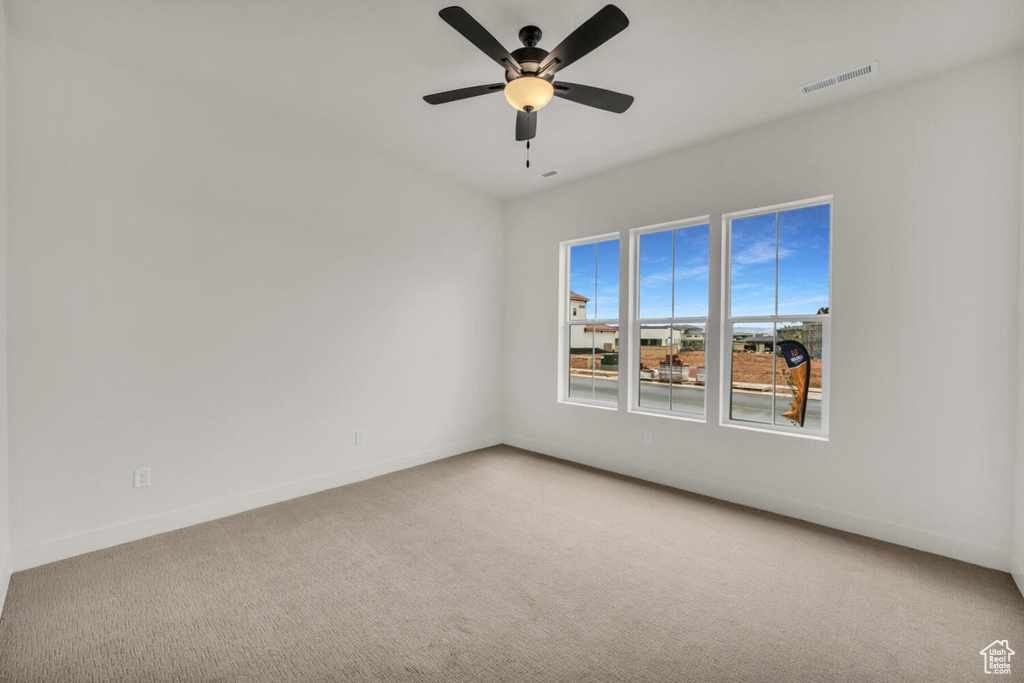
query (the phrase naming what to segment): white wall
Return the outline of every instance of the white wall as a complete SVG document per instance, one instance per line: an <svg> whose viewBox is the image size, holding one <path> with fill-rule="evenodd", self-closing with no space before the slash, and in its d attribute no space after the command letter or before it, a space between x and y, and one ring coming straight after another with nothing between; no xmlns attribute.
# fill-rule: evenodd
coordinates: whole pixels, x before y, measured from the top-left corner
<svg viewBox="0 0 1024 683"><path fill-rule="evenodd" d="M2 613L11 571L9 516L10 482L8 464L7 404L7 210L8 203L7 182L7 26L4 6L0 2L0 615Z"/></svg>
<svg viewBox="0 0 1024 683"><path fill-rule="evenodd" d="M10 395L13 552L18 569L497 442L500 437L501 329L501 205L310 130L263 118L241 106L13 32L10 55ZM152 487L132 489L132 471L136 466L152 467ZM366 430L366 444L354 445L356 429Z"/></svg>
<svg viewBox="0 0 1024 683"><path fill-rule="evenodd" d="M506 441L523 447L990 566L1007 569L1011 541L1012 469L1016 439L1016 375L1020 148L1006 141L1021 139L1022 60L1020 51L627 167L507 204L505 237ZM708 424L702 424L556 403L559 241L712 214L711 333ZM721 213L830 194L835 194L831 435L828 443L719 426L719 291ZM653 431L654 446L642 446L643 431ZM893 355L887 360L875 354L888 348Z"/></svg>

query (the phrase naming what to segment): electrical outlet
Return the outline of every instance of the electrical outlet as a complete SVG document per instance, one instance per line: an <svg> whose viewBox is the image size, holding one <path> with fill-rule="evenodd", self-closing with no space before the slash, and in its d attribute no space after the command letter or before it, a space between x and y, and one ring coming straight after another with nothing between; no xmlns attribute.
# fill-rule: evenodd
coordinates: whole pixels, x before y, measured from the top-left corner
<svg viewBox="0 0 1024 683"><path fill-rule="evenodd" d="M150 468L139 468L134 471L134 488L147 487L150 485Z"/></svg>
<svg viewBox="0 0 1024 683"><path fill-rule="evenodd" d="M653 437L651 432L644 432L643 441L645 445L653 445Z"/></svg>
<svg viewBox="0 0 1024 683"><path fill-rule="evenodd" d="M362 445L365 441L365 432L360 430L361 431L356 431L355 436L355 445Z"/></svg>

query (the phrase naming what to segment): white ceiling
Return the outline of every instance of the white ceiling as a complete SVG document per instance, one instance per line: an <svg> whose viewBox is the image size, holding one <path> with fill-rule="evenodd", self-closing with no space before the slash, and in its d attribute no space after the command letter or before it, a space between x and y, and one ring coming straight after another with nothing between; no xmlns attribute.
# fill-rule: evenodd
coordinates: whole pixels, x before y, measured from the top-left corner
<svg viewBox="0 0 1024 683"><path fill-rule="evenodd" d="M1024 0L617 0L632 24L621 34L560 74L567 80L622 91L637 98L631 110L619 116L556 99L540 113L531 170L524 168L525 148L514 140L514 112L499 93L441 106L428 106L420 97L428 93L501 80L501 69L436 16L448 0L246 0L5 0L10 28L32 33L299 121L329 128L342 139L364 144L501 199L517 196L764 122L844 99L1010 49L1024 43ZM510 50L518 48L518 28L532 22L544 31L541 47L549 49L603 5L602 0L463 0L463 6ZM809 96L799 95L798 85L878 59L880 74ZM526 184L525 177L554 167L563 175L538 185Z"/></svg>

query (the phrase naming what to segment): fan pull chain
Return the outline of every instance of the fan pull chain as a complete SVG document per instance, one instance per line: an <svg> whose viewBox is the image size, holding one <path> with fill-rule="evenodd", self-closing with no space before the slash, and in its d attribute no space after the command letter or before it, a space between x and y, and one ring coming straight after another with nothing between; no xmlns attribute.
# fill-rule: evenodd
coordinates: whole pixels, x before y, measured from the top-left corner
<svg viewBox="0 0 1024 683"><path fill-rule="evenodd" d="M526 168L530 168L529 152L530 150L530 142L529 139L526 143L527 154L526 155Z"/></svg>

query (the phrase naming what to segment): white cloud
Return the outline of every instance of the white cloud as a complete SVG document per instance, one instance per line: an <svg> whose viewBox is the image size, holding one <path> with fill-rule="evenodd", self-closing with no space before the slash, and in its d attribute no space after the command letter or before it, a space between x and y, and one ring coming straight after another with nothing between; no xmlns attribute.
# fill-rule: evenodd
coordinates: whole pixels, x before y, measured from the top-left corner
<svg viewBox="0 0 1024 683"><path fill-rule="evenodd" d="M828 302L828 297L824 294L820 294L818 295L798 300L782 301L779 302L779 310L788 309L806 305L814 305L820 307L826 305Z"/></svg>
<svg viewBox="0 0 1024 683"><path fill-rule="evenodd" d="M709 270L707 265L703 265L695 267L678 270L676 274L677 279L701 278L705 278L708 276Z"/></svg>
<svg viewBox="0 0 1024 683"><path fill-rule="evenodd" d="M776 248L774 239L768 239L755 242L733 253L732 262L735 265L749 265L772 262L776 257ZM792 255L792 250L781 246L778 250L778 258L781 259Z"/></svg>
<svg viewBox="0 0 1024 683"><path fill-rule="evenodd" d="M672 282L672 273L669 271L662 271L664 272L652 273L641 278L640 283L641 287L651 287L668 282Z"/></svg>

